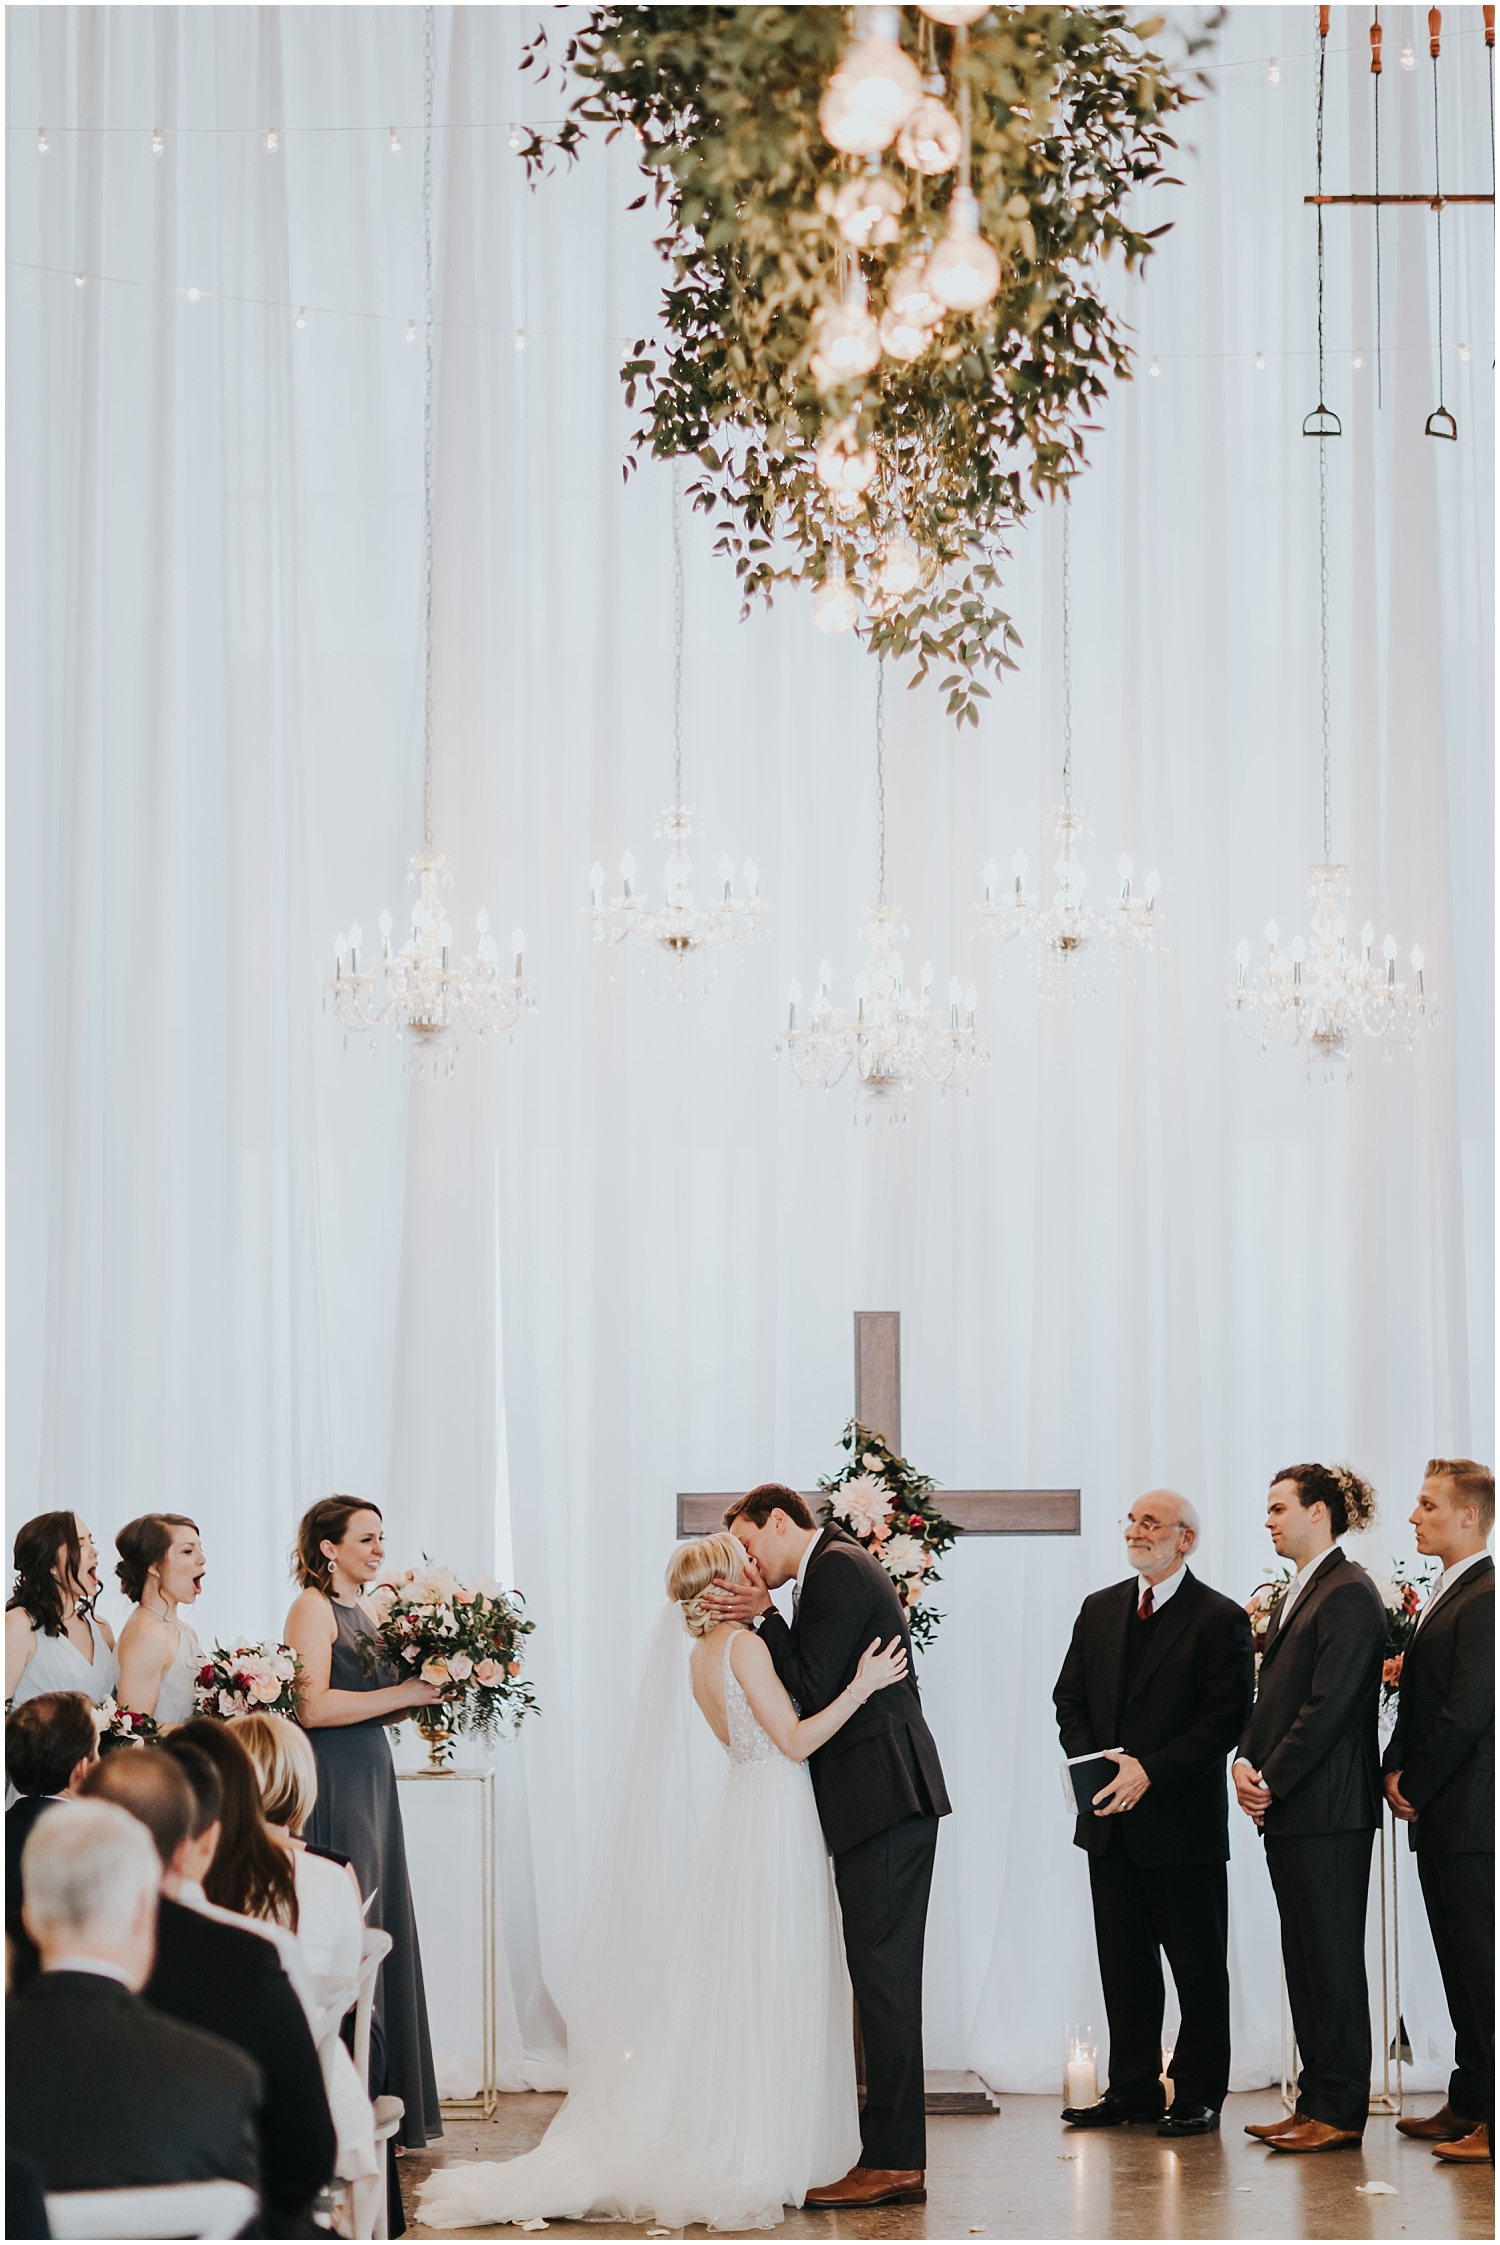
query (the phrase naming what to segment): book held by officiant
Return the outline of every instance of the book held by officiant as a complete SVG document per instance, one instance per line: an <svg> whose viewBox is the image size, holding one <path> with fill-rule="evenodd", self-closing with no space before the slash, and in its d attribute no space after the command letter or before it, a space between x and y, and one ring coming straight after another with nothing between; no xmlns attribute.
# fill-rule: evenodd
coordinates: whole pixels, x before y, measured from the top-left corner
<svg viewBox="0 0 1500 2245"><path fill-rule="evenodd" d="M1067 1760L1059 1766L1065 1804L1070 1814L1093 1814L1094 1797L1118 1775L1118 1764L1112 1757L1125 1751L1119 1747L1108 1750L1099 1750Z"/></svg>

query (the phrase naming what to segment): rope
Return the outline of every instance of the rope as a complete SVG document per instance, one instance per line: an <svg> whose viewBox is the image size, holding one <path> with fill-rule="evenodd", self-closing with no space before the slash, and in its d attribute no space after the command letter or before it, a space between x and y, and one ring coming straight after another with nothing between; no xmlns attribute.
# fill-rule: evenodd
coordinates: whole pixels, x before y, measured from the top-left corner
<svg viewBox="0 0 1500 2245"><path fill-rule="evenodd" d="M1324 285L1324 207L1320 200L1317 206L1317 334L1318 356L1318 410L1324 411L1325 385ZM1326 56L1327 31L1326 19L1320 19L1316 122L1316 154L1317 194L1321 198L1323 191Z"/></svg>
<svg viewBox="0 0 1500 2245"><path fill-rule="evenodd" d="M432 195L432 144L435 62L434 7L424 9L424 133L423 178L425 373L424 400L424 701L423 822L424 853L431 854L433 843L433 559L434 323Z"/></svg>
<svg viewBox="0 0 1500 2245"><path fill-rule="evenodd" d="M1063 763L1063 793L1065 808L1071 808L1072 734L1071 690L1071 599L1070 508L1065 500L1062 554L1062 658L1064 750Z"/></svg>
<svg viewBox="0 0 1500 2245"><path fill-rule="evenodd" d="M876 735L877 787L877 905L882 908L885 903L886 859L886 807L884 761L884 670L881 657L877 672Z"/></svg>
<svg viewBox="0 0 1500 2245"><path fill-rule="evenodd" d="M1439 198L1436 211L1437 333L1439 411L1445 411L1443 343L1443 213L1441 199L1438 57L1434 51L1432 61L1435 195Z"/></svg>
<svg viewBox="0 0 1500 2245"><path fill-rule="evenodd" d="M1327 481L1327 444L1318 445L1319 471L1319 526L1321 641L1321 687L1323 842L1325 863L1331 862L1330 660L1329 649L1329 551Z"/></svg>
<svg viewBox="0 0 1500 2245"><path fill-rule="evenodd" d="M673 638L674 656L673 689L674 806L680 812L683 799L682 695L684 639L684 577L680 528L681 473L679 461L674 458L672 469Z"/></svg>

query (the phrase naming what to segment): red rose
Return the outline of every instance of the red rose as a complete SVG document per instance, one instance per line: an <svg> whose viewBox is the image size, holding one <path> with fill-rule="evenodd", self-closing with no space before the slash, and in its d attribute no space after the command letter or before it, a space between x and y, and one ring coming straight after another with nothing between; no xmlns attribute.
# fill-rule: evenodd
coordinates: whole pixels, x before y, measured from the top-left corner
<svg viewBox="0 0 1500 2245"><path fill-rule="evenodd" d="M207 1663L199 1670L197 1680L199 1687L210 1688L215 1683L215 1669L211 1663Z"/></svg>
<svg viewBox="0 0 1500 2245"><path fill-rule="evenodd" d="M921 1533L925 1525L923 1518L920 1514L911 1514L909 1522L909 1528L911 1532Z"/></svg>

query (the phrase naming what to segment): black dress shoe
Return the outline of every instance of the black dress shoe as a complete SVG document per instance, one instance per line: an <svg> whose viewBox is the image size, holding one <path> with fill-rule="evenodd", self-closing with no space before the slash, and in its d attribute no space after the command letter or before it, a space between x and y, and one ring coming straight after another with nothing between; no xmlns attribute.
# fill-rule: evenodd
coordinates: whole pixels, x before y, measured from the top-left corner
<svg viewBox="0 0 1500 2245"><path fill-rule="evenodd" d="M1221 2114L1213 2107L1186 2104L1178 2099L1167 2111L1157 2126L1157 2134L1166 2138L1219 2131Z"/></svg>
<svg viewBox="0 0 1500 2245"><path fill-rule="evenodd" d="M1063 2107L1062 2118L1071 2126L1085 2128L1102 2128L1130 2124L1153 2125L1161 2121L1163 2108L1134 2106L1106 2092L1099 2102L1088 2108Z"/></svg>

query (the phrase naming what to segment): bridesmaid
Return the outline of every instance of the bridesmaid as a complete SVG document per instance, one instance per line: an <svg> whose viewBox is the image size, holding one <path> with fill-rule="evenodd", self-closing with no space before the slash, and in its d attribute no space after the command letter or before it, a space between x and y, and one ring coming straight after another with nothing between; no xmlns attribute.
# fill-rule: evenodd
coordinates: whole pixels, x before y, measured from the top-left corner
<svg viewBox="0 0 1500 2245"><path fill-rule="evenodd" d="M207 1566L196 1523L186 1516L163 1512L139 1516L116 1535L117 1579L134 1609L120 1636L118 1703L123 1708L155 1718L162 1727L190 1721L196 1712L195 1681L205 1656L193 1630L180 1617L178 1607L198 1600Z"/></svg>
<svg viewBox="0 0 1500 2245"><path fill-rule="evenodd" d="M41 1515L20 1527L14 1542L15 1585L5 1611L6 1701L9 1706L52 1691L82 1691L97 1704L113 1696L119 1671L110 1626L94 1618L92 1609L100 1589L97 1549L89 1529L69 1510Z"/></svg>
<svg viewBox="0 0 1500 2245"><path fill-rule="evenodd" d="M405 2102L399 2139L413 2149L442 2132L416 1928L410 1894L395 1774L385 1727L413 1709L437 1702L441 1693L417 1677L399 1681L387 1663L368 1671L361 1641L376 1638L380 1623L363 1595L384 1564L383 1521L378 1508L338 1495L312 1506L299 1525L294 1571L303 1588L288 1613L284 1637L301 1658L301 1721L312 1742L318 1766L318 1796L304 1830L308 1844L337 1850L352 1861L363 1895L373 1896L366 1917L394 1937L375 1995L384 2019L387 2049L386 2088Z"/></svg>

